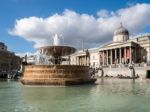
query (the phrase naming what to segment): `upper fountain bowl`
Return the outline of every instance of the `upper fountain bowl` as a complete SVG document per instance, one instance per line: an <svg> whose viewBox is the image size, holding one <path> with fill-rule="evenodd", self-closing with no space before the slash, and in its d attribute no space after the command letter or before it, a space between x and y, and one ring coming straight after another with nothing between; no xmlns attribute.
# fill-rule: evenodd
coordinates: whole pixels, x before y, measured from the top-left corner
<svg viewBox="0 0 150 112"><path fill-rule="evenodd" d="M55 56L53 57L62 56L66 56L74 53L76 50L74 47L67 46L63 46L57 45L59 46L46 46L38 48L38 49L42 55L43 54L49 56Z"/></svg>

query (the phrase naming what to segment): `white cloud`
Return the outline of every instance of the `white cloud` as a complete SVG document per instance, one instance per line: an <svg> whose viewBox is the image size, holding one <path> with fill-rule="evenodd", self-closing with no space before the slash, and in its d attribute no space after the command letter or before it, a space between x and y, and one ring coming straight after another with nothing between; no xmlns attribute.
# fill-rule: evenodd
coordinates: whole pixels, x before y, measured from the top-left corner
<svg viewBox="0 0 150 112"><path fill-rule="evenodd" d="M97 15L100 17L105 17L103 18L108 17L110 16L110 15L108 10L103 9L99 11L98 10Z"/></svg>
<svg viewBox="0 0 150 112"><path fill-rule="evenodd" d="M35 42L35 47L37 47L45 45L49 45L53 42L52 41L51 37L55 34L62 34L64 38L65 43L78 47L81 46L81 40L83 39L86 47L96 47L94 46L99 45L102 43L107 42L112 40L113 33L115 29L119 26L120 22L123 22L123 25L129 30L130 34L136 34L140 31L149 26L150 26L150 20L149 22L150 14L150 4L136 4L129 7L120 9L116 11L101 10L97 12L98 17L92 16L94 15L84 14L80 14L74 11L69 10L65 10L62 14L55 14L46 18L33 17L18 19L20 20L16 20L14 27L9 33L12 35L18 36L23 38L29 41Z"/></svg>

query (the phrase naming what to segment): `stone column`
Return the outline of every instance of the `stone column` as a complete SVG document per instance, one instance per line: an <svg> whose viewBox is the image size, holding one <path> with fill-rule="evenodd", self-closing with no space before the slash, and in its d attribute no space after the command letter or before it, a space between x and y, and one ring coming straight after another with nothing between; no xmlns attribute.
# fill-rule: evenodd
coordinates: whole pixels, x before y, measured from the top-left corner
<svg viewBox="0 0 150 112"><path fill-rule="evenodd" d="M121 61L122 58L122 55L121 48L119 50L119 63L121 64L122 59Z"/></svg>
<svg viewBox="0 0 150 112"><path fill-rule="evenodd" d="M84 56L82 56L82 65L84 65Z"/></svg>
<svg viewBox="0 0 150 112"><path fill-rule="evenodd" d="M85 54L85 67L87 64L87 59L86 58L87 56Z"/></svg>
<svg viewBox="0 0 150 112"><path fill-rule="evenodd" d="M78 65L78 57L76 55L76 65Z"/></svg>
<svg viewBox="0 0 150 112"><path fill-rule="evenodd" d="M81 65L81 58L79 56L79 65Z"/></svg>
<svg viewBox="0 0 150 112"><path fill-rule="evenodd" d="M84 57L82 56L81 58L82 62L81 60L81 65L85 64L84 63Z"/></svg>
<svg viewBox="0 0 150 112"><path fill-rule="evenodd" d="M126 65L126 46L124 49L124 61Z"/></svg>
<svg viewBox="0 0 150 112"><path fill-rule="evenodd" d="M117 49L115 49L115 62L117 65Z"/></svg>
<svg viewBox="0 0 150 112"><path fill-rule="evenodd" d="M80 60L81 60L79 56L79 66L80 64L81 66L81 61Z"/></svg>
<svg viewBox="0 0 150 112"><path fill-rule="evenodd" d="M84 56L82 56L82 65L84 65Z"/></svg>
<svg viewBox="0 0 150 112"><path fill-rule="evenodd" d="M112 48L110 51L110 62L111 66L113 62L113 58L112 55L113 57L112 52Z"/></svg>
<svg viewBox="0 0 150 112"><path fill-rule="evenodd" d="M44 50L42 49L41 49L41 53L42 55Z"/></svg>
<svg viewBox="0 0 150 112"><path fill-rule="evenodd" d="M108 66L108 50L106 50L106 62Z"/></svg>
<svg viewBox="0 0 150 112"><path fill-rule="evenodd" d="M130 49L130 63L132 63L132 50L131 45L129 49Z"/></svg>
<svg viewBox="0 0 150 112"><path fill-rule="evenodd" d="M84 59L85 57L85 63L84 61L86 67L86 54L85 56Z"/></svg>
<svg viewBox="0 0 150 112"><path fill-rule="evenodd" d="M90 62L89 61L89 54L87 57L87 63L88 67Z"/></svg>
<svg viewBox="0 0 150 112"><path fill-rule="evenodd" d="M89 66L88 63L89 65L88 60L88 55L86 58L86 65Z"/></svg>
<svg viewBox="0 0 150 112"><path fill-rule="evenodd" d="M105 55L103 50L103 65L105 65Z"/></svg>
<svg viewBox="0 0 150 112"><path fill-rule="evenodd" d="M83 56L83 65L85 65L85 56Z"/></svg>
<svg viewBox="0 0 150 112"><path fill-rule="evenodd" d="M137 48L135 46L134 53L134 58L135 64L137 61L137 57L136 59L137 51L136 52ZM150 53L150 52L149 51L149 53Z"/></svg>
<svg viewBox="0 0 150 112"><path fill-rule="evenodd" d="M80 65L84 65L84 56L82 56L81 59L82 59L81 63L83 64Z"/></svg>

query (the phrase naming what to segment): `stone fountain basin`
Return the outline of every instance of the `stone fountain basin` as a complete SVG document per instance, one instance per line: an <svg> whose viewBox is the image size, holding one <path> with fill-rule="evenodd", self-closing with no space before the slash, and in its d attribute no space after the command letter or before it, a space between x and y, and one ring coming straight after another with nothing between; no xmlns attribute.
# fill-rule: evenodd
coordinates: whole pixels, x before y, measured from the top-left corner
<svg viewBox="0 0 150 112"><path fill-rule="evenodd" d="M46 46L38 48L38 51L39 49L42 53L43 54L47 55L48 56L64 56L69 55L75 52L77 50L73 47L67 46Z"/></svg>
<svg viewBox="0 0 150 112"><path fill-rule="evenodd" d="M21 80L22 84L27 85L73 85L86 84L93 83L97 80L90 77L89 68L88 66L70 65L26 65L24 71L24 75L22 79Z"/></svg>

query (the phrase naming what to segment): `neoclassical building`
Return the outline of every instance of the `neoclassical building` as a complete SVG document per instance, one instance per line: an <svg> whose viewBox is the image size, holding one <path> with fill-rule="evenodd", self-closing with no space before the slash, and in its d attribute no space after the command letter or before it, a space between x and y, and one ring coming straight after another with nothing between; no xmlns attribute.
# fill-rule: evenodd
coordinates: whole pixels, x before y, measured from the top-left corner
<svg viewBox="0 0 150 112"><path fill-rule="evenodd" d="M77 51L75 54L71 55L71 64L83 65L87 65L93 67L105 66L106 67L112 65L110 66L123 65L123 64L126 65L131 63L134 64L140 64L144 63L146 64L150 63L150 34L145 34L130 38L129 32L122 24L114 31L114 35L112 37L112 42L109 43L102 46L101 47L87 50Z"/></svg>
<svg viewBox="0 0 150 112"><path fill-rule="evenodd" d="M89 51L87 50L80 50L82 51L78 51L70 56L70 64L75 65L82 65L89 66L90 64L90 58Z"/></svg>
<svg viewBox="0 0 150 112"><path fill-rule="evenodd" d="M139 42L139 38L142 38L140 37L132 39L129 39L129 33L127 29L121 25L120 26L120 27L116 29L114 33L113 40L112 42L103 46L99 49L100 63L100 65L104 66L111 65L121 64L138 63L147 62L147 59L149 50L147 50L147 46L144 44L148 44L147 43ZM144 48L143 46L144 45Z"/></svg>
<svg viewBox="0 0 150 112"><path fill-rule="evenodd" d="M96 48L92 48L90 49L82 50L78 51L70 56L70 64L76 65L80 65L94 67L95 68L100 66L99 63L99 58L100 60L99 55L99 51L98 50L100 49Z"/></svg>

